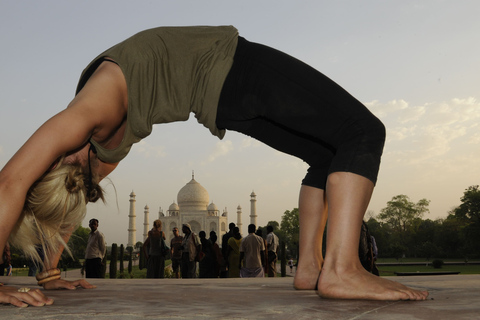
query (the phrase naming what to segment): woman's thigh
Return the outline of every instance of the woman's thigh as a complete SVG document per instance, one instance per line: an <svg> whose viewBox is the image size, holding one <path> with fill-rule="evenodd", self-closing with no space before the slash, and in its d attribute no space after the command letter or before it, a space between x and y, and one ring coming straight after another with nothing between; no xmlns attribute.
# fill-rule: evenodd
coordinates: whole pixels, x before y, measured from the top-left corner
<svg viewBox="0 0 480 320"><path fill-rule="evenodd" d="M217 113L217 127L245 133L279 150L301 158L319 171L318 167L323 166L327 172L338 171L348 171L369 172L370 178L375 180L383 147L384 131L383 125L374 117L367 108L334 82L316 70L300 61L274 49L262 45L246 42L242 40L235 56L235 61L224 85ZM362 166L370 166L371 160L373 167L364 170Z"/></svg>

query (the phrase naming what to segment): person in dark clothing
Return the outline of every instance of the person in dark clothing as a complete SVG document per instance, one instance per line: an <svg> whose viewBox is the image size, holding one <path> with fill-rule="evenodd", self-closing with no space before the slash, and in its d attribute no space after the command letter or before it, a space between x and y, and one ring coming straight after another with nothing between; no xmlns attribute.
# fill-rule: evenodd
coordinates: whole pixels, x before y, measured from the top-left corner
<svg viewBox="0 0 480 320"><path fill-rule="evenodd" d="M202 250L204 254L203 259L199 263L199 278L214 278L215 270L215 257L213 249L213 245L210 240L206 238L206 234L205 231L199 231L199 235L202 246Z"/></svg>
<svg viewBox="0 0 480 320"><path fill-rule="evenodd" d="M233 230L236 226L235 223L231 222L230 224L229 222L229 231L222 236L222 246L221 251L222 249L222 255L225 262L225 264L220 273L220 277L223 278L228 278L228 268L229 262L228 258L229 250L228 242L231 237L233 237Z"/></svg>

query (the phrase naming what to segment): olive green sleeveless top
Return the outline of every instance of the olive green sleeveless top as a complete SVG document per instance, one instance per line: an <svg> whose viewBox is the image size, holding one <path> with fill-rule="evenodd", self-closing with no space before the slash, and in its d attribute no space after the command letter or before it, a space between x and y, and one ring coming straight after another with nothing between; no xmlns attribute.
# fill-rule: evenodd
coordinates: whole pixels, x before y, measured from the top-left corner
<svg viewBox="0 0 480 320"><path fill-rule="evenodd" d="M104 59L111 59L119 65L126 79L128 96L128 107L126 129L122 142L116 149L106 149L91 141L97 149L97 156L103 161L111 163L120 162L128 153L132 145L150 134L154 124L182 121L186 121L189 117L190 111L194 113L199 123L210 129L211 133L222 139L226 131L217 129L215 122L219 98L224 81L231 67L238 40L238 30L232 26L209 27L201 26L198 27L163 27L145 30L110 48L95 58L83 71L77 89L77 94Z"/></svg>

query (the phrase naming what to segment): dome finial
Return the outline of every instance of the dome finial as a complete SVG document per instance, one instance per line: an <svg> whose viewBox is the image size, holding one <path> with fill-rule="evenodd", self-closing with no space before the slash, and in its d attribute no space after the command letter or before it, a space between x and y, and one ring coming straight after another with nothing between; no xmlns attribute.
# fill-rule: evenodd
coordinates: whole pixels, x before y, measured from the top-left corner
<svg viewBox="0 0 480 320"><path fill-rule="evenodd" d="M194 180L194 170L192 170L192 180Z"/></svg>

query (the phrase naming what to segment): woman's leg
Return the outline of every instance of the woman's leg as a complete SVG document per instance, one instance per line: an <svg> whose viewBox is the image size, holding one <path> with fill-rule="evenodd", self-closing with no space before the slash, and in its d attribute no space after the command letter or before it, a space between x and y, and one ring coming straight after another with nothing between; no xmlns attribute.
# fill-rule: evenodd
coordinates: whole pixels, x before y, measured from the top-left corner
<svg viewBox="0 0 480 320"><path fill-rule="evenodd" d="M181 277L185 279L185 278L189 278L188 267L189 260L189 256L188 252L183 252L182 255L180 267L181 267Z"/></svg>
<svg viewBox="0 0 480 320"><path fill-rule="evenodd" d="M312 166L302 184L325 190L328 207L329 223L327 239L327 251L323 268L321 265L321 233L326 225L325 194L302 186L300 198L300 238L301 253L295 287L313 289L312 281L322 269L317 286L322 297L396 300L401 299L424 299L428 293L410 289L400 284L371 275L362 268L358 256L359 234L362 220L370 199L377 176L385 137L385 129L382 123L375 117L358 101L327 77L303 63L273 49L261 45L239 42L234 64L224 84L217 112L217 127L242 132L266 143L276 149L301 158ZM304 255L312 256L301 262Z"/></svg>
<svg viewBox="0 0 480 320"><path fill-rule="evenodd" d="M371 181L359 175L346 172L336 172L329 175L326 190L329 212L329 217L327 235L327 247L324 265L317 284L319 295L326 298L355 299L386 300L425 300L429 292L411 289L398 283L379 277L367 272L362 266L359 260L358 253L359 240L361 224L371 196L374 186Z"/></svg>
<svg viewBox="0 0 480 320"><path fill-rule="evenodd" d="M315 290L323 262L322 247L322 243L324 231L327 219L327 209L324 190L304 185L300 189L299 204L299 228L300 232L299 239L299 258L296 272L294 280L294 287L298 289Z"/></svg>

